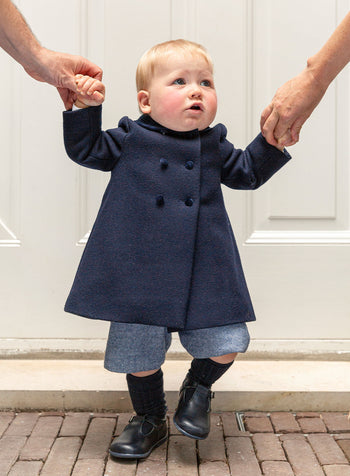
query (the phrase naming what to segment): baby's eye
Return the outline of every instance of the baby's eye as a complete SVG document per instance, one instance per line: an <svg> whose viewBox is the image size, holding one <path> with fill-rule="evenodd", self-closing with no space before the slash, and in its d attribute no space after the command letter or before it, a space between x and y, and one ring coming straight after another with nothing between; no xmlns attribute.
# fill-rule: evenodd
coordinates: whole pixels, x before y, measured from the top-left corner
<svg viewBox="0 0 350 476"><path fill-rule="evenodd" d="M182 78L177 78L174 82L174 84L179 85L183 85L185 84L185 80Z"/></svg>
<svg viewBox="0 0 350 476"><path fill-rule="evenodd" d="M211 81L209 80L204 80L200 82L201 86L207 87L211 87L212 85Z"/></svg>

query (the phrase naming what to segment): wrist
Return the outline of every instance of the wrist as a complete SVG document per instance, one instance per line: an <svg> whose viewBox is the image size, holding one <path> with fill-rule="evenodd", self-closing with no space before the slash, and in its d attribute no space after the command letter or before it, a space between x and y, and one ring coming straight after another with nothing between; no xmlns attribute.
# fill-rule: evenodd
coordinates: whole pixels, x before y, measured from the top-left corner
<svg viewBox="0 0 350 476"><path fill-rule="evenodd" d="M309 75L311 82L315 84L315 87L322 89L324 93L334 78L334 76L328 70L327 65L317 60L317 54L307 59L307 64L306 71Z"/></svg>
<svg viewBox="0 0 350 476"><path fill-rule="evenodd" d="M50 63L48 60L50 50L47 49L36 42L32 44L31 50L31 54L27 56L26 60L21 63L24 68L30 76L37 80L49 83L54 85L53 76Z"/></svg>

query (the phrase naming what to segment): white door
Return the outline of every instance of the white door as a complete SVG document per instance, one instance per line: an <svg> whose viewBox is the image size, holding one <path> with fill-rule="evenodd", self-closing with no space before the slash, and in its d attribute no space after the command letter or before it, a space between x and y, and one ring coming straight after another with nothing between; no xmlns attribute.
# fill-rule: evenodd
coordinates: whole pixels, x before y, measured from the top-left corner
<svg viewBox="0 0 350 476"><path fill-rule="evenodd" d="M219 106L217 121L224 122L229 129L229 139L238 147L244 147L258 133L260 114L278 87L304 67L307 57L319 49L349 9L349 0L219 0L215 2L204 0L128 0L62 0L58 2L43 0L22 0L17 2L39 40L48 48L85 55L103 67L107 92L103 118L105 128L114 127L123 115L138 117L134 80L136 65L142 52L155 43L172 38L184 37L200 42L208 48L214 60ZM240 249L258 320L249 326L253 337L259 341L269 340L283 348L285 340L316 340L321 348L325 340L345 340L350 338L349 274L350 216L349 183L349 69L346 69L330 88L321 104L303 129L300 144L289 149L294 159L262 189L254 192L225 191L225 200ZM104 338L108 324L65 314L63 306L108 178L105 174L79 168L66 157L62 137L62 104L54 88L30 79L17 64L1 51L0 56L2 99L0 122L1 151L0 198L0 338L89 339Z"/></svg>
<svg viewBox="0 0 350 476"><path fill-rule="evenodd" d="M320 348L326 339L350 339L350 259L349 136L349 68L347 68L330 87L322 102L302 130L301 142L290 150L294 159L280 174L261 190L247 198L246 228L244 234L243 257L247 264L248 278L259 318L252 335L260 339L318 339ZM253 2L253 34L250 70L253 124L277 87L306 67L306 59L320 48L349 9L349 1L257 1Z"/></svg>

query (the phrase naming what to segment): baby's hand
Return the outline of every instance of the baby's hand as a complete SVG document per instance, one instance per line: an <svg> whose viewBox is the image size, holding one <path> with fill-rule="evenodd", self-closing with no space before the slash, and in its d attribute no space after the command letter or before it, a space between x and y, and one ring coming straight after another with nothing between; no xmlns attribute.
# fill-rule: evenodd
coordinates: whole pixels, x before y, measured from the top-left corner
<svg viewBox="0 0 350 476"><path fill-rule="evenodd" d="M75 76L75 80L77 85L77 96L75 101L75 105L80 108L84 108L90 106L97 106L103 103L105 96L105 88L104 84L100 81L89 76L79 74Z"/></svg>
<svg viewBox="0 0 350 476"><path fill-rule="evenodd" d="M284 135L282 139L276 140L277 144L274 143L273 145L270 141L265 138L265 139L269 144L274 146L276 148L282 152L283 152L285 148L285 144L284 140L285 136Z"/></svg>

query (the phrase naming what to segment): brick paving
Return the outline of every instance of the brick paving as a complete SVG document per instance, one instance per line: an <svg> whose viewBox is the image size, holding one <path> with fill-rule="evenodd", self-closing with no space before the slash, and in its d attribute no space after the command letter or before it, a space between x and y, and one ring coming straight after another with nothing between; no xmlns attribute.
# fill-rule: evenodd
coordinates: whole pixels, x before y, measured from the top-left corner
<svg viewBox="0 0 350 476"><path fill-rule="evenodd" d="M132 414L37 412L0 412L0 476L139 476L143 475L162 476L350 476L350 421L347 413L283 412L247 412L243 414L244 429L238 425L235 412L213 413L212 418L212 430L207 440L196 441L179 434L172 422L172 414L169 415L169 442L158 448L145 460L117 460L109 457L108 448L113 438L120 433Z"/></svg>

